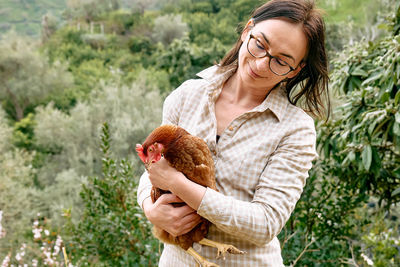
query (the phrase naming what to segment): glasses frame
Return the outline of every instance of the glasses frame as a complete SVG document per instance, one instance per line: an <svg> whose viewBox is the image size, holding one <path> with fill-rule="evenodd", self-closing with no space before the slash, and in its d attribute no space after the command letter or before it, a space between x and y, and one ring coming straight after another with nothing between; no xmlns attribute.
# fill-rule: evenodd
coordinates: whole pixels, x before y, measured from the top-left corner
<svg viewBox="0 0 400 267"><path fill-rule="evenodd" d="M272 70L271 65L271 60L274 59L278 60L278 58L274 56L273 56L266 50L264 46L263 46L265 51L265 55L261 56L256 56L251 53L249 47L250 40L253 38L257 41L261 43L258 38L253 35L251 31L247 43L247 49L250 54L251 55L256 58L262 58L267 57L269 58L268 65L269 69L276 75L280 76L284 76L291 72L292 71L293 71L298 67L294 68L287 63L286 61L279 59L279 60L284 62L289 68L289 71L283 74L279 74Z"/></svg>

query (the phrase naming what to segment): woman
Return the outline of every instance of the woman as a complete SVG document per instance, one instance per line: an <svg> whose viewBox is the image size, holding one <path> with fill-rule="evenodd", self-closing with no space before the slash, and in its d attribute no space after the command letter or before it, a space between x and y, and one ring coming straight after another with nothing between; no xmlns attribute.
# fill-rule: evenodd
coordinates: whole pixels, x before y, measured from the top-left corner
<svg viewBox="0 0 400 267"><path fill-rule="evenodd" d="M198 75L201 79L187 81L169 95L165 101L163 112L163 124L176 124L206 141L213 155L216 171L218 192L191 182L173 168L163 159L153 165L149 172L142 176L138 191L138 202L142 206L147 217L152 223L174 235L181 235L191 230L199 221L199 215L213 222L208 235L209 239L233 245L248 253L244 255L228 255L226 260L215 260L216 250L205 246L194 246L202 256L222 266L283 266L279 242L277 236L286 223L300 196L313 161L317 155L315 149L316 136L313 119L302 109L296 105L299 99L310 113L321 114L321 95L327 92L327 60L324 45L324 25L320 13L316 10L313 2L304 0L272 0L255 10L242 32L235 46L218 65L202 71ZM196 266L193 258L178 247L166 244L160 260L160 266ZM160 188L170 191L174 194L164 195L154 203L149 199L151 183ZM175 208L168 203L184 201L186 206Z"/></svg>

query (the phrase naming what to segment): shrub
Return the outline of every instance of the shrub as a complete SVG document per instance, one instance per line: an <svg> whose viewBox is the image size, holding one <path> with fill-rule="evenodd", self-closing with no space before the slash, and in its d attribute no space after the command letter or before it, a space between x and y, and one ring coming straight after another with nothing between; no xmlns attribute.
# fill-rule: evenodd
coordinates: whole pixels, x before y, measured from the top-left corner
<svg viewBox="0 0 400 267"><path fill-rule="evenodd" d="M151 235L151 227L137 203L136 196L137 185L131 163L126 160L117 161L112 158L110 149L111 141L108 125L104 124L102 130L102 140L101 149L103 154L102 163L102 176L93 176L88 179L88 184L82 187L81 195L85 207L82 217L77 225L72 225L73 236L67 244L67 248L71 253L73 261L79 266L157 266L159 254L158 249L159 245L157 240Z"/></svg>

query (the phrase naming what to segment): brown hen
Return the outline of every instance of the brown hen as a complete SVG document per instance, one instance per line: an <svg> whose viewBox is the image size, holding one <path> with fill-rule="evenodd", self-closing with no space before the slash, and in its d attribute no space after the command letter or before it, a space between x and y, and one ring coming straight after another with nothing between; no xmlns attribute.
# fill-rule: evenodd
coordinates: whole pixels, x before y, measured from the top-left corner
<svg viewBox="0 0 400 267"><path fill-rule="evenodd" d="M200 138L190 135L187 131L180 127L173 125L164 125L155 129L146 139L143 145L136 145L136 149L147 170L151 164L159 160L163 156L172 167L181 172L190 180L203 186L216 190L216 186L214 169L214 165L211 153L206 143ZM219 243L205 238L207 234L210 222L202 217L202 221L189 232L185 234L175 237L162 229L154 226L153 233L158 239L166 243L178 245L191 255L204 267L219 266L206 260L193 250L192 246L194 242L209 246L216 247L218 250L217 258L221 256L225 257L225 253L240 254L244 253L233 246ZM152 186L151 196L153 203L164 193L171 193Z"/></svg>

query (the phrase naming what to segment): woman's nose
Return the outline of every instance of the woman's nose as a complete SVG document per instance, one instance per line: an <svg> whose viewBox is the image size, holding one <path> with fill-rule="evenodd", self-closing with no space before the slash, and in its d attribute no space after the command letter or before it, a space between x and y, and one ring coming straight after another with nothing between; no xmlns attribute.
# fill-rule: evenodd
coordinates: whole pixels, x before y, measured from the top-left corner
<svg viewBox="0 0 400 267"><path fill-rule="evenodd" d="M258 70L262 72L268 72L269 70L269 62L270 58L269 57L265 57L263 58L257 58L256 61L256 65Z"/></svg>

